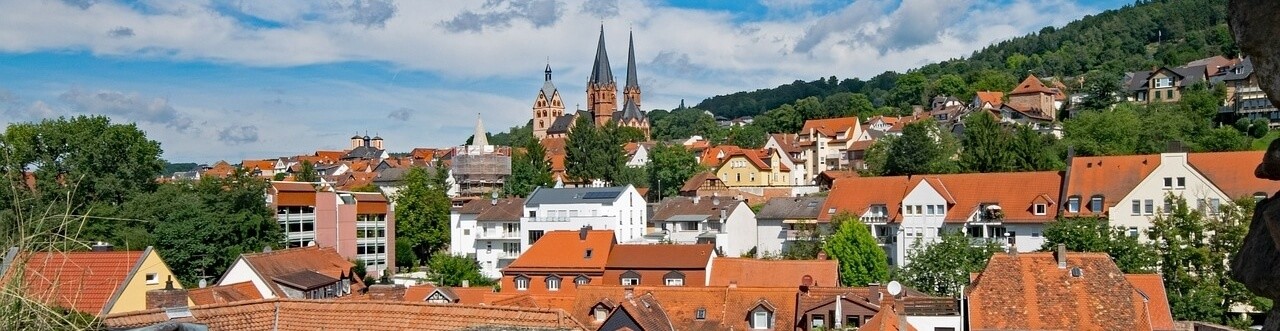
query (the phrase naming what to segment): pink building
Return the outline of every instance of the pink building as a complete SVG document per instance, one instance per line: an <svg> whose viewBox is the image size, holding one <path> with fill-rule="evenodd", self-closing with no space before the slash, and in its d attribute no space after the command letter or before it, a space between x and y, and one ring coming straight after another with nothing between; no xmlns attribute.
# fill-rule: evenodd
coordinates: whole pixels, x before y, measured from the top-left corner
<svg viewBox="0 0 1280 331"><path fill-rule="evenodd" d="M266 200L276 212L277 219L285 234L285 247L317 246L334 248L344 258L364 260L368 274L378 277L394 262L395 231L394 210L383 193L337 191L327 186L307 183L278 181L271 183Z"/></svg>

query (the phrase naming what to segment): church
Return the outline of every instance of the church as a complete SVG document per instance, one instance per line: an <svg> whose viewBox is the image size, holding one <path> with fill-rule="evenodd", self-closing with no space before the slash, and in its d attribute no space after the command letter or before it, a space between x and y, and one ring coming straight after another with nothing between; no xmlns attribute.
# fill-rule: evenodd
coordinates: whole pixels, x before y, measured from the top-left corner
<svg viewBox="0 0 1280 331"><path fill-rule="evenodd" d="M637 77L633 36L629 36L629 42L626 81L623 91L623 102L622 109L618 110L617 86L606 51L604 31L602 26L592 70L586 85L586 110L579 110L566 115L562 98L551 79L552 70L548 64L544 72L544 84L534 102L532 127L535 137L539 139L566 137L578 116L589 116L598 127L612 121L620 126L639 128L644 134L647 141L650 137L650 125L645 111L641 110L641 91Z"/></svg>

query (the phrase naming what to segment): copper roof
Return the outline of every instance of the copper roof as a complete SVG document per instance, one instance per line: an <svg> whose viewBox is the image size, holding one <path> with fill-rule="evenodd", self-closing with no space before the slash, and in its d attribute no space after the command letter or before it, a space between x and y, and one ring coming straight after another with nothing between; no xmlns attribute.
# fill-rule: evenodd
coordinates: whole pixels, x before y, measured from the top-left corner
<svg viewBox="0 0 1280 331"><path fill-rule="evenodd" d="M207 325L211 331L232 330L387 330L403 329L409 326L416 330L457 330L484 326L549 329L586 330L580 323L560 309L529 308L391 301L339 301L276 299L268 299L189 307L191 317L179 318L173 321L192 322ZM102 320L107 328L136 328L172 321L162 308L136 312L110 315Z"/></svg>

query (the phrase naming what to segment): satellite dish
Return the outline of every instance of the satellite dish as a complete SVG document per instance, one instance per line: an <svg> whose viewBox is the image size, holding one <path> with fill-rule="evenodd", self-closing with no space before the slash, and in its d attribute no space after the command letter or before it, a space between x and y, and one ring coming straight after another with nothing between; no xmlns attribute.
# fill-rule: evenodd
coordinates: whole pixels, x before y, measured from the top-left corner
<svg viewBox="0 0 1280 331"><path fill-rule="evenodd" d="M892 281L888 283L887 287L888 293L896 297L903 293L903 287L898 281Z"/></svg>

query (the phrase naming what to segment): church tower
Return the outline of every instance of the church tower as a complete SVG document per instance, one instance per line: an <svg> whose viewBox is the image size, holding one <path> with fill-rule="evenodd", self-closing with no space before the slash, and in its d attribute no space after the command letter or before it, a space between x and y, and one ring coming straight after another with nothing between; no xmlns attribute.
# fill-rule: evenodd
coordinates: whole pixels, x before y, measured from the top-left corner
<svg viewBox="0 0 1280 331"><path fill-rule="evenodd" d="M587 103L588 111L593 115L596 125L603 125L612 119L613 113L617 111L617 87L610 66L605 47L604 31L602 24L595 60L591 74L587 83Z"/></svg>
<svg viewBox="0 0 1280 331"><path fill-rule="evenodd" d="M641 90L638 83L637 72L635 58L633 33L629 33L629 42L626 83L623 94L626 102L632 102L639 108L641 105Z"/></svg>
<svg viewBox="0 0 1280 331"><path fill-rule="evenodd" d="M552 71L548 63L544 73L544 83L533 105L533 119L532 126L535 137L540 140L546 138L548 128L554 123L557 118L563 115L565 109L561 97L553 83L551 77Z"/></svg>

